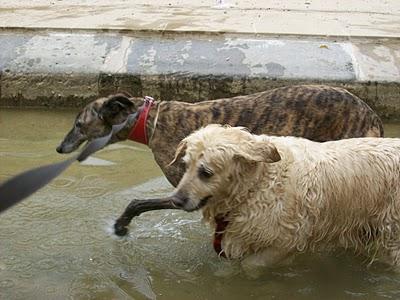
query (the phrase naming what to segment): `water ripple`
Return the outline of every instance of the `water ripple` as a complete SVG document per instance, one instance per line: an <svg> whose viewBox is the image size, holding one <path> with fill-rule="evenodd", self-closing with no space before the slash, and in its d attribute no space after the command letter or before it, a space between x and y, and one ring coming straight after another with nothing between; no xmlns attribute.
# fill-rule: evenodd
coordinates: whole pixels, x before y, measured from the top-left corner
<svg viewBox="0 0 400 300"><path fill-rule="evenodd" d="M45 258L40 260L39 260L36 265L40 270L47 270L45 271L51 270L55 268L57 264L55 260L51 258Z"/></svg>
<svg viewBox="0 0 400 300"><path fill-rule="evenodd" d="M8 280L4 280L0 281L0 288L13 288L15 286L15 282L13 280L7 279Z"/></svg>
<svg viewBox="0 0 400 300"><path fill-rule="evenodd" d="M35 153L25 152L0 152L0 157L9 157L26 158L39 158L49 156L46 154Z"/></svg>
<svg viewBox="0 0 400 300"><path fill-rule="evenodd" d="M75 178L71 177L59 177L55 179L48 185L55 188L68 188L72 186L76 185L77 182Z"/></svg>

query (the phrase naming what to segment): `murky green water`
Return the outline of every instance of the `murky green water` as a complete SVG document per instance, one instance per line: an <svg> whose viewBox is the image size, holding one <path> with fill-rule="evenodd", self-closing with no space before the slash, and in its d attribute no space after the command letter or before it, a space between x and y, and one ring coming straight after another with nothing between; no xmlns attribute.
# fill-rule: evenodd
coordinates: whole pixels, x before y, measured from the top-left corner
<svg viewBox="0 0 400 300"><path fill-rule="evenodd" d="M135 143L127 142L109 147L96 155L84 165L76 163L48 186L19 205L0 215L0 299L251 299L400 299L400 275L386 270L383 266L366 267L363 259L347 253L337 253L322 257L318 255L303 255L292 266L267 271L257 279L248 278L236 264L217 257L211 246L212 232L200 222L200 214L175 211L150 212L135 219L131 224L129 237L117 238L111 234L111 225L131 199L159 196L169 193L172 189L161 176L161 172L153 161L151 152ZM25 169L65 158L55 152L55 148L71 125L75 113L62 111L24 110L0 109L0 181ZM400 124L388 124L386 128L387 136L400 136Z"/></svg>

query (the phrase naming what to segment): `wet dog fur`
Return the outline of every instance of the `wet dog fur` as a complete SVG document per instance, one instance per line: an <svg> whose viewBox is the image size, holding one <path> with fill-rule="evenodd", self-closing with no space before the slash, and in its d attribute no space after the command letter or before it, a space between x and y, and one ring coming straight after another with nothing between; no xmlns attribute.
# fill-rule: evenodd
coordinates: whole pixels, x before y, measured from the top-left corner
<svg viewBox="0 0 400 300"><path fill-rule="evenodd" d="M229 223L223 233L222 248L228 257L242 260L245 267L258 266L273 266L289 260L293 255L301 252L337 248L351 249L370 256L372 260L381 260L400 270L400 139L388 138L358 138L322 143L313 142L303 138L254 135L243 129L216 125L209 125L185 138L177 149L176 157L183 157L186 167L185 173L171 198L186 211L201 209L205 220L215 228L215 220L222 217Z"/></svg>

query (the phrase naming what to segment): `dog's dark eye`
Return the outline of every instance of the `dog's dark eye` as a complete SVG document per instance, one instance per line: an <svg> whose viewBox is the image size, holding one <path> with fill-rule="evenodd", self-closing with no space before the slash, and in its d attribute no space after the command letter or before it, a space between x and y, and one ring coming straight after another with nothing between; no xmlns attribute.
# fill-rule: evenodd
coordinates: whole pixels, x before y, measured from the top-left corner
<svg viewBox="0 0 400 300"><path fill-rule="evenodd" d="M201 166L198 171L198 176L202 179L207 179L211 178L214 174L210 169L204 166Z"/></svg>
<svg viewBox="0 0 400 300"><path fill-rule="evenodd" d="M83 124L81 121L77 121L75 125L77 128L81 128Z"/></svg>

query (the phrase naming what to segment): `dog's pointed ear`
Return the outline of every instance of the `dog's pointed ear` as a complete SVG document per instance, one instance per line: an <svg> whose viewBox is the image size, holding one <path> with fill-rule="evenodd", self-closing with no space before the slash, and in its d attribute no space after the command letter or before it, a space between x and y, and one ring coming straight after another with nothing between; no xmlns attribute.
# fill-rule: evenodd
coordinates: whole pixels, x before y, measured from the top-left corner
<svg viewBox="0 0 400 300"><path fill-rule="evenodd" d="M179 144L176 150L175 155L173 159L168 165L168 167L172 165L179 159L184 156L187 146L187 142L184 140L182 140Z"/></svg>
<svg viewBox="0 0 400 300"><path fill-rule="evenodd" d="M124 94L118 94L111 96L109 99L104 102L99 112L99 117L107 122L108 122L112 120L120 113L127 110L132 108L135 104Z"/></svg>
<svg viewBox="0 0 400 300"><path fill-rule="evenodd" d="M248 143L241 144L236 151L234 155L234 159L243 160L250 162L257 162L272 163L280 161L281 157L276 147L271 142L265 141L256 141Z"/></svg>

